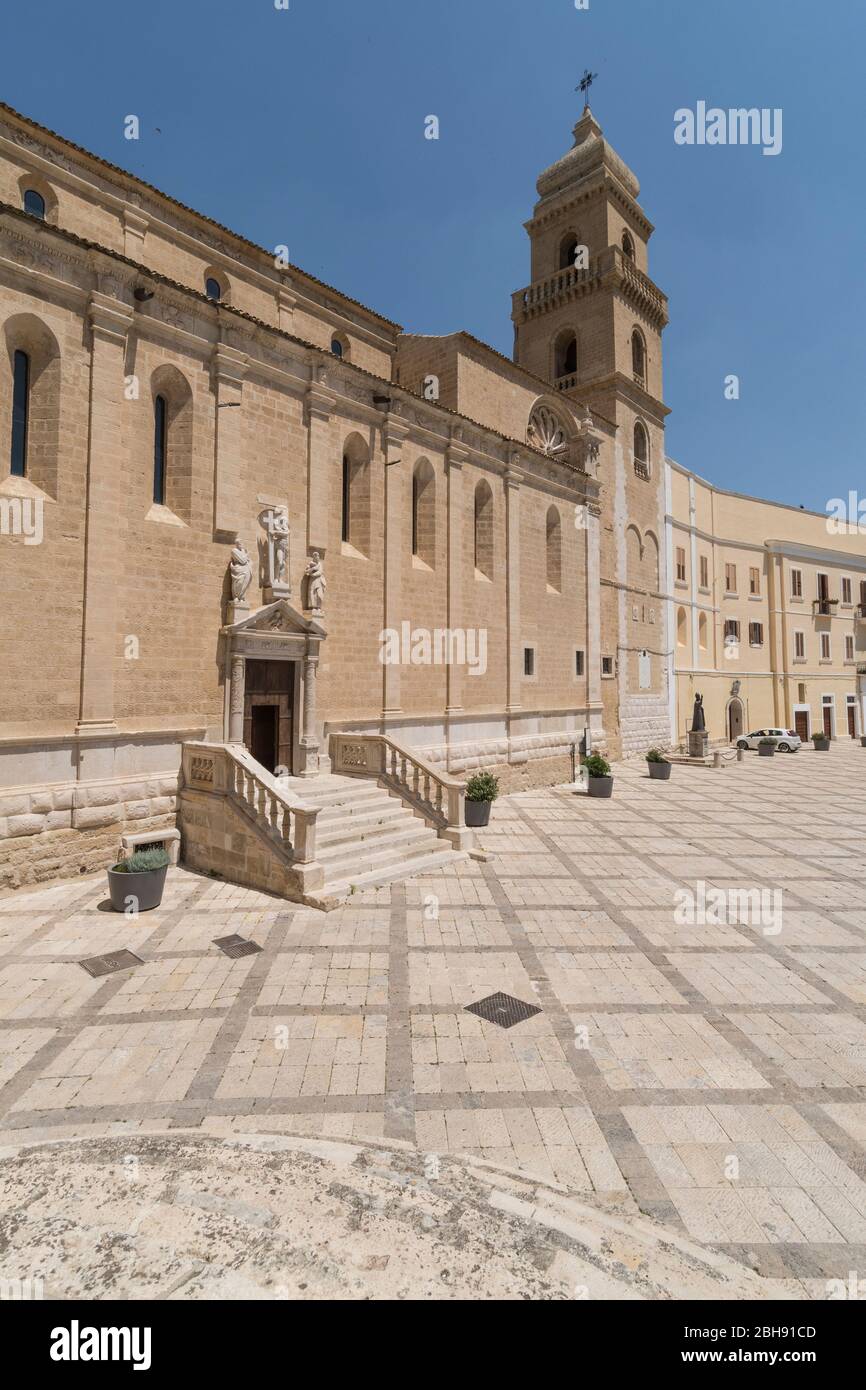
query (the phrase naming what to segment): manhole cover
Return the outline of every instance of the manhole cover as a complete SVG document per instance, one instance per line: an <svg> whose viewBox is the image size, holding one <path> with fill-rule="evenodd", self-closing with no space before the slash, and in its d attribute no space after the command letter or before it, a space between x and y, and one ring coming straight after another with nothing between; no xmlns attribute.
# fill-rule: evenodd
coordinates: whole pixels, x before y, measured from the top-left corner
<svg viewBox="0 0 866 1390"><path fill-rule="evenodd" d="M214 939L213 943L225 954L231 958L237 958L260 952L261 946L238 935L231 935L223 938Z"/></svg>
<svg viewBox="0 0 866 1390"><path fill-rule="evenodd" d="M142 960L127 949L108 953L83 960L79 962L83 969L93 977L102 976L143 964Z"/></svg>
<svg viewBox="0 0 866 1390"><path fill-rule="evenodd" d="M503 993L498 992L467 1007L467 1010L488 1021L507 1029L541 1012L540 1008Z"/></svg>

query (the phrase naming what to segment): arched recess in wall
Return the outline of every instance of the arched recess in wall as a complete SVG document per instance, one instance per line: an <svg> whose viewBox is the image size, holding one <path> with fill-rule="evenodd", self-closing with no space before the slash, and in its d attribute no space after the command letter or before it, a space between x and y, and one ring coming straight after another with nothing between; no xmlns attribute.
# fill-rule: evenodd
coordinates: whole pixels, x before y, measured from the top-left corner
<svg viewBox="0 0 866 1390"><path fill-rule="evenodd" d="M708 648L708 622L706 613L702 612L699 615L698 633L700 650L706 652Z"/></svg>
<svg viewBox="0 0 866 1390"><path fill-rule="evenodd" d="M636 476L647 481L651 475L651 467L649 437L648 432L642 421L638 420L634 423L633 436L633 465Z"/></svg>
<svg viewBox="0 0 866 1390"><path fill-rule="evenodd" d="M654 532L648 529L644 537L644 564L645 586L649 591L657 593L660 591L660 548L658 540Z"/></svg>
<svg viewBox="0 0 866 1390"><path fill-rule="evenodd" d="M572 231L565 234L559 244L559 259L558 270L574 268L577 248L581 244L578 234Z"/></svg>
<svg viewBox="0 0 866 1390"><path fill-rule="evenodd" d="M622 237L622 249L624 253L633 263L635 259L635 247L633 239L628 231L624 229Z"/></svg>
<svg viewBox="0 0 866 1390"><path fill-rule="evenodd" d="M481 479L476 486L474 496L474 565L476 577L483 577L492 580L494 563L493 524L493 499L492 490L486 480Z"/></svg>
<svg viewBox="0 0 866 1390"><path fill-rule="evenodd" d="M564 328L555 336L552 346L552 374L554 382L559 382L565 378L575 376L578 371L578 340L575 331L570 328Z"/></svg>
<svg viewBox="0 0 866 1390"><path fill-rule="evenodd" d="M560 513L557 507L552 505L548 510L546 518L546 569L547 589L548 593L562 593L562 529Z"/></svg>
<svg viewBox="0 0 866 1390"><path fill-rule="evenodd" d="M687 615L685 607L680 607L677 612L677 646L683 648L687 646Z"/></svg>
<svg viewBox="0 0 866 1390"><path fill-rule="evenodd" d="M436 548L436 485L434 471L428 459L422 458L416 462L412 477L412 558L431 569L435 568Z"/></svg>
<svg viewBox="0 0 866 1390"><path fill-rule="evenodd" d="M345 439L342 458L341 535L343 545L350 547L359 555L366 557L370 556L371 536L371 478L369 446L360 434L354 432Z"/></svg>
<svg viewBox="0 0 866 1390"><path fill-rule="evenodd" d="M641 328L635 327L632 332L631 340L632 364L634 379L639 383L645 386L646 380L647 354L646 341Z"/></svg>
<svg viewBox="0 0 866 1390"><path fill-rule="evenodd" d="M642 588L643 545L639 529L633 524L629 524L626 528L625 537L626 541L627 583L631 588L638 589Z"/></svg>
<svg viewBox="0 0 866 1390"><path fill-rule="evenodd" d="M152 437L153 441L150 499L155 504L164 506L186 524L191 523L193 482L193 397L190 385L183 373L174 365L166 364L156 369L151 378Z"/></svg>
<svg viewBox="0 0 866 1390"><path fill-rule="evenodd" d="M52 498L57 498L60 442L61 381L61 357L57 339L44 322L35 315L25 313L11 316L4 324L3 382L0 391L0 424L2 428L3 454L0 464L0 476L13 473L26 478Z"/></svg>

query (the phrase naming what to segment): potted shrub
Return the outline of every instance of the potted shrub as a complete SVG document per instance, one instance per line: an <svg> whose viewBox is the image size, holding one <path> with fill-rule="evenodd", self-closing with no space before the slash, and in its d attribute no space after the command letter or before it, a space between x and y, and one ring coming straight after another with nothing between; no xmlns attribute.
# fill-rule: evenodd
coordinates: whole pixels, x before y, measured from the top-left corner
<svg viewBox="0 0 866 1390"><path fill-rule="evenodd" d="M583 765L588 777L588 793L591 797L610 798L613 790L613 780L610 767L606 760L598 754L594 754L587 758Z"/></svg>
<svg viewBox="0 0 866 1390"><path fill-rule="evenodd" d="M860 741L862 747L866 747L866 735L861 735Z"/></svg>
<svg viewBox="0 0 866 1390"><path fill-rule="evenodd" d="M775 755L776 748L776 744L774 739L768 737L759 740L758 747L759 756L770 757Z"/></svg>
<svg viewBox="0 0 866 1390"><path fill-rule="evenodd" d="M652 748L647 751L646 758L650 778L657 780L669 780L671 775L672 765L659 748Z"/></svg>
<svg viewBox="0 0 866 1390"><path fill-rule="evenodd" d="M826 734L822 732L813 734L812 739L815 751L829 751L830 747L830 737Z"/></svg>
<svg viewBox="0 0 866 1390"><path fill-rule="evenodd" d="M109 891L113 908L119 912L126 912L128 908L127 900L132 898L138 912L151 910L159 906L162 898L168 865L170 861L168 853L163 848L152 848L135 852L130 858L119 862L108 870Z"/></svg>
<svg viewBox="0 0 866 1390"><path fill-rule="evenodd" d="M490 773L482 772L474 775L467 780L465 796L465 822L468 827L480 827L488 825L492 803L499 796L499 783L497 778Z"/></svg>

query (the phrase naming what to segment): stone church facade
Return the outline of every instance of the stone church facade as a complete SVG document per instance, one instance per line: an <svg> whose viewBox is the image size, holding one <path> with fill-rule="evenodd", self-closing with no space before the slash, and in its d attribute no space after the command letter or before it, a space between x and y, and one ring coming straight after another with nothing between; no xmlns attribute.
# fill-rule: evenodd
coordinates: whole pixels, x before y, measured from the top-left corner
<svg viewBox="0 0 866 1390"><path fill-rule="evenodd" d="M381 772L415 812L464 845L459 783L478 767L496 772L507 790L569 780L581 739L616 758L671 739L662 356L668 302L649 276L648 245L653 229L638 201L639 184L585 110L569 153L541 175L529 232L530 284L512 296L513 361L461 331L441 338L404 333L397 324L3 106L0 110L0 562L5 602L0 634L0 886L8 888L105 866L124 834L155 838L175 821L184 787L212 795L215 767L225 795L244 787L307 824L302 804L275 790L281 775L293 789L331 772Z"/></svg>

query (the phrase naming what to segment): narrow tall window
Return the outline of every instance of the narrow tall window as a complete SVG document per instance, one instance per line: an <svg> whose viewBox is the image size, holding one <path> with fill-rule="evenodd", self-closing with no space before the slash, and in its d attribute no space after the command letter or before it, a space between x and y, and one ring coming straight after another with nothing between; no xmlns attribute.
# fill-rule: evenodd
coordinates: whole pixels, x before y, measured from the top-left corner
<svg viewBox="0 0 866 1390"><path fill-rule="evenodd" d="M686 555L684 547L677 547L676 552L676 577L677 581L682 583L686 582Z"/></svg>
<svg viewBox="0 0 866 1390"><path fill-rule="evenodd" d="M852 604L852 582L850 577L843 577L841 583L842 602L847 605Z"/></svg>
<svg viewBox="0 0 866 1390"><path fill-rule="evenodd" d="M646 480L650 475L648 435L645 426L638 420L634 425L633 438L633 461L635 474L639 477Z"/></svg>
<svg viewBox="0 0 866 1390"><path fill-rule="evenodd" d="M643 383L645 379L646 353L644 341L640 332L636 328L632 335L632 346L633 374L636 381Z"/></svg>
<svg viewBox="0 0 866 1390"><path fill-rule="evenodd" d="M700 557L700 587L703 589L709 589L709 579L708 558L705 554Z"/></svg>
<svg viewBox="0 0 866 1390"><path fill-rule="evenodd" d="M13 369L13 392L11 458L11 473L15 476L25 476L26 472L28 427L30 363L27 354L20 350L14 352Z"/></svg>
<svg viewBox="0 0 866 1390"><path fill-rule="evenodd" d="M791 569L791 592L792 598L802 598L803 593L802 580L802 571L799 569Z"/></svg>
<svg viewBox="0 0 866 1390"><path fill-rule="evenodd" d="M730 594L736 594L737 590L737 580L736 565L732 564L726 564L725 568L726 582L726 592Z"/></svg>
<svg viewBox="0 0 866 1390"><path fill-rule="evenodd" d="M25 212L34 217L40 220L45 220L46 207L44 198L40 193L33 189L27 189L24 194L23 204Z"/></svg>
<svg viewBox="0 0 866 1390"><path fill-rule="evenodd" d="M153 499L154 504L165 505L167 435L167 410L165 397L157 395L154 402L154 454Z"/></svg>
<svg viewBox="0 0 866 1390"><path fill-rule="evenodd" d="M760 570L755 567L750 567L749 576L750 595L756 596L760 596Z"/></svg>
<svg viewBox="0 0 866 1390"><path fill-rule="evenodd" d="M805 633L797 630L794 634L794 655L796 659L805 659Z"/></svg>
<svg viewBox="0 0 866 1390"><path fill-rule="evenodd" d="M351 526L351 465L348 456L344 454L342 465L342 540L345 544L349 542Z"/></svg>
<svg viewBox="0 0 866 1390"><path fill-rule="evenodd" d="M845 657L846 661L852 661L855 655L854 642L854 636L850 634L845 634Z"/></svg>

